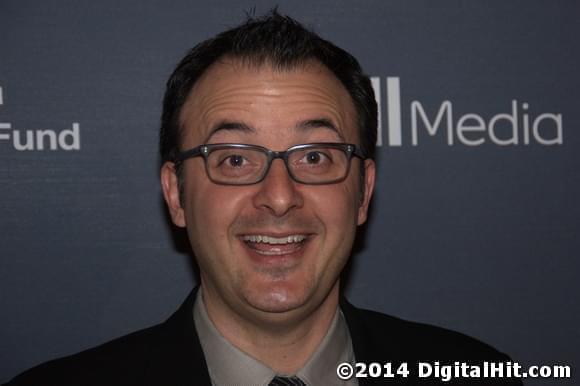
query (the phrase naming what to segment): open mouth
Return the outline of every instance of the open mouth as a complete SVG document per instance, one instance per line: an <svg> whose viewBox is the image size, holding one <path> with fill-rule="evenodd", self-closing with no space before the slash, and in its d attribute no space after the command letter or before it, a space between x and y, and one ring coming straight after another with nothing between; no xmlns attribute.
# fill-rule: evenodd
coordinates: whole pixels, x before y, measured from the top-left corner
<svg viewBox="0 0 580 386"><path fill-rule="evenodd" d="M245 235L241 237L242 241L251 249L259 254L271 256L291 254L301 250L308 239L308 236L304 234L292 234L285 236L276 237L267 235L255 234Z"/></svg>

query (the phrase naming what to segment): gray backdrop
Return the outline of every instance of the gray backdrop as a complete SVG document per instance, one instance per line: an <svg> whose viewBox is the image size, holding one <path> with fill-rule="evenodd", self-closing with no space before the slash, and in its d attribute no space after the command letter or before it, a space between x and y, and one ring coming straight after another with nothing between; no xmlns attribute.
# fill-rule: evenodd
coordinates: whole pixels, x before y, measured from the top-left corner
<svg viewBox="0 0 580 386"><path fill-rule="evenodd" d="M346 294L355 304L402 317L456 329L488 342L523 364L566 364L580 370L579 245L580 54L580 3L575 1L412 1L354 1L280 2L280 8L358 57L366 71L375 78L377 95L381 100L382 143L379 152L379 178L370 224L349 272ZM158 180L157 140L161 100L166 78L186 50L197 42L239 22L253 5L260 14L276 4L271 1L64 1L56 2L0 0L0 382L41 361L78 351L165 319L185 297L194 281L187 253L177 243L164 211ZM526 384L571 384L575 381L543 380Z"/></svg>

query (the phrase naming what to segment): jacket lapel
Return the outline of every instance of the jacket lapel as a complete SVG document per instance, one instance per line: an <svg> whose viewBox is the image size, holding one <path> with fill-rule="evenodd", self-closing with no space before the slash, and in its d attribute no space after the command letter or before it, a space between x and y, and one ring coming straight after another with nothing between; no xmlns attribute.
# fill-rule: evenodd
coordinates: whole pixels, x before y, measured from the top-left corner
<svg viewBox="0 0 580 386"><path fill-rule="evenodd" d="M374 362L384 365L388 363L392 363L392 372L396 373L397 362L401 359L396 351L401 349L394 338L396 334L395 327L384 321L379 326L369 318L365 316L364 312L358 309L348 302L345 298L341 296L340 301L340 307L346 320L351 337L356 362L368 365ZM410 384L410 378L404 378L396 375L394 378L371 378L373 377L359 378L358 381L360 386L393 384L400 385ZM389 339L389 335L393 335L393 339Z"/></svg>
<svg viewBox="0 0 580 386"><path fill-rule="evenodd" d="M151 361L147 370L147 377L145 382L152 385L183 386L198 385L202 386L211 384L206 362L194 324L193 315L193 308L197 290L197 286L177 311L165 322L160 327L160 332L152 350Z"/></svg>

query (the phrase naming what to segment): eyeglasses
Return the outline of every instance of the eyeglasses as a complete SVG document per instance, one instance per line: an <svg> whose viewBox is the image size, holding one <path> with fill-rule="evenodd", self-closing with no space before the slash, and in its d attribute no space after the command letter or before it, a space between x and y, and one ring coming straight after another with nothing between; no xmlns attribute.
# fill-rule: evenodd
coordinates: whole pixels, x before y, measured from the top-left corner
<svg viewBox="0 0 580 386"><path fill-rule="evenodd" d="M347 177L350 167L350 160L354 156L365 160L365 157L355 145L343 143L313 143L298 145L291 147L285 151L273 151L262 146L243 144L205 144L180 153L175 157L176 166L188 159L200 156L204 157L207 175L213 183L225 185L247 185L259 183L265 178L274 159L282 159L285 164L291 178L298 183L314 185L330 184L341 182Z"/></svg>

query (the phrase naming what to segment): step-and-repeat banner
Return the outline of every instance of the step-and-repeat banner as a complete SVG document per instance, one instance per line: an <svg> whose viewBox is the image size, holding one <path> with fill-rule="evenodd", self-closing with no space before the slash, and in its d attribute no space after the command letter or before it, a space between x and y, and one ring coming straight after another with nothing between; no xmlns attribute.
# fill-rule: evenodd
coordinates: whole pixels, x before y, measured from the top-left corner
<svg viewBox="0 0 580 386"><path fill-rule="evenodd" d="M526 365L565 364L580 372L580 172L580 3L573 1L327 1L281 3L280 9L355 55L371 77L381 111L378 144L378 182L370 220L358 242L345 282L345 293L355 304L405 318L451 328L484 340ZM159 188L157 141L164 82L181 56L194 44L244 20L246 11L264 13L277 4L273 1L70 1L54 2L2 0L0 8L0 382L44 360L72 353L165 319L183 299L196 280L185 242L170 224ZM554 378L532 384L555 384Z"/></svg>

